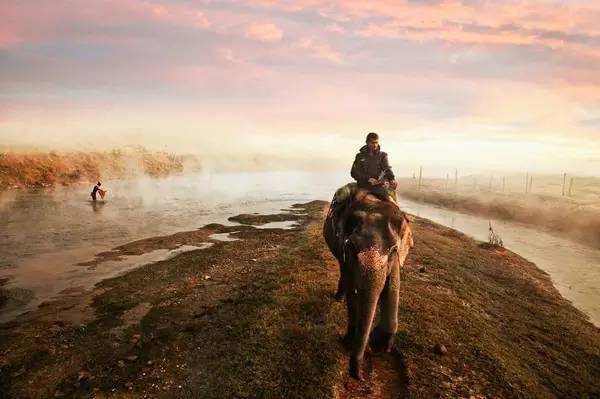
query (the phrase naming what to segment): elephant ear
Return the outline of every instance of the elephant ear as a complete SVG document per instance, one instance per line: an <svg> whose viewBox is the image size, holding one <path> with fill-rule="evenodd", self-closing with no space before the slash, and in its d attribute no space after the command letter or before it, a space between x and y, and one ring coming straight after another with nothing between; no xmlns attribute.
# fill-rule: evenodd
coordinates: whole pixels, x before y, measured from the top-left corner
<svg viewBox="0 0 600 399"><path fill-rule="evenodd" d="M409 253L410 249L414 247L414 243L412 230L410 226L410 222L404 213L403 217L403 221L401 226L399 240L397 249L399 258L400 266L403 266L406 259Z"/></svg>
<svg viewBox="0 0 600 399"><path fill-rule="evenodd" d="M391 232L397 241L396 246L400 247L400 243L406 233L406 229L407 229L409 225L409 220L403 212L399 215L395 215L390 219L389 224L389 228Z"/></svg>

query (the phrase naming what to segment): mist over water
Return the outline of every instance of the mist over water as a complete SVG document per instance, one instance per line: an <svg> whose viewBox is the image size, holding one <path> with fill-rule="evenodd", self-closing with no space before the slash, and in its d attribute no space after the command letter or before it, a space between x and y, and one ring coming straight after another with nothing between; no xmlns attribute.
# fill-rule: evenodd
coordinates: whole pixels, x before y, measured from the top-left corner
<svg viewBox="0 0 600 399"><path fill-rule="evenodd" d="M94 269L76 265L92 259L96 254L139 239L199 228L209 223L233 224L226 219L241 213L278 213L294 204L317 199L330 200L334 189L347 181L343 173L263 172L248 173L193 174L161 179L142 177L130 180L103 181L102 185L108 192L105 201L92 202L90 197L91 185L47 189L6 191L0 194L0 223L3 227L0 237L0 278L9 278L6 288L21 288L34 293L35 297L24 309L29 308L67 289L84 286L89 289L96 282L121 270L156 260L168 255L165 250L139 259L127 267L117 261ZM289 227L285 223L268 227Z"/></svg>
<svg viewBox="0 0 600 399"><path fill-rule="evenodd" d="M227 173L204 175L188 175L159 179L141 177L130 180L102 181L103 187L109 191L105 201L92 202L90 197L91 185L51 189L8 191L0 195L0 219L4 227L0 244L1 261L0 268L16 267L26 258L33 258L45 254L88 247L111 247L137 239L197 228L212 222L226 223L227 217L246 212L276 212L294 203L315 199L330 199L333 191L331 187L343 184L343 174L314 174L302 172L257 173Z"/></svg>

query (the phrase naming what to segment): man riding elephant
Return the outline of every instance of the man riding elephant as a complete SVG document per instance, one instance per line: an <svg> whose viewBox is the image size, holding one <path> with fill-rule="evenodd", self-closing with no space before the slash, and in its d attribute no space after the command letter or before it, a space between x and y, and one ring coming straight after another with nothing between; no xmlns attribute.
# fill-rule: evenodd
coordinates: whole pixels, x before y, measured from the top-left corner
<svg viewBox="0 0 600 399"><path fill-rule="evenodd" d="M340 264L340 277L335 299L346 297L348 313L348 329L344 342L351 344L350 373L354 378L360 378L362 360L370 335L372 347L390 350L397 330L397 317L399 298L400 269L413 245L412 234L407 217L398 207L395 192L397 184L386 154L380 150L378 134L372 132L367 135L366 144L356 156L350 174L358 182L345 185L336 191L323 227L324 240ZM382 310L378 326L371 332L374 317L378 301Z"/></svg>
<svg viewBox="0 0 600 399"><path fill-rule="evenodd" d="M338 285L338 294L346 297L348 316L348 327L344 341L351 345L350 372L352 377L360 379L363 356L370 337L370 344L373 349L391 350L398 325L398 317L400 270L413 244L412 233L407 217L394 203L380 199L365 189L357 188L347 200L347 204L340 213L329 213L324 223L323 232L327 245L340 264L340 279ZM371 331L378 302L381 309L378 326ZM341 240L338 234L340 227L344 233Z"/></svg>
<svg viewBox="0 0 600 399"><path fill-rule="evenodd" d="M351 175L357 182L359 187L368 190L380 198L388 201L391 195L393 202L397 202L395 192L398 185L388 159L387 153L381 151L379 143L379 137L377 133L371 132L366 136L366 144L359 151L355 158L351 171Z"/></svg>
<svg viewBox="0 0 600 399"><path fill-rule="evenodd" d="M351 197L360 189L365 190L373 194L382 200L390 202L397 206L396 188L398 184L393 173L389 163L387 153L381 151L379 143L379 137L377 133L369 132L366 138L366 144L361 148L356 156L351 169L351 176L358 182L346 184L337 190L332 200L328 214L328 218L335 221L332 226L332 231L335 237L339 240L341 245L347 235L344 230L344 226L339 216L348 204ZM334 298L341 300L344 295L342 284L342 278Z"/></svg>

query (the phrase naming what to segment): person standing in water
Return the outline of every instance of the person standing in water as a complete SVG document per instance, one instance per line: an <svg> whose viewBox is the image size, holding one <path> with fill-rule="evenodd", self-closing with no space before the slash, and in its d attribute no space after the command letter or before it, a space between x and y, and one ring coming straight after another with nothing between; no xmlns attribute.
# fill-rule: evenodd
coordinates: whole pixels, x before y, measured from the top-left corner
<svg viewBox="0 0 600 399"><path fill-rule="evenodd" d="M98 181L96 185L93 188L93 190L90 195L91 195L93 201L96 201L97 199L97 194L99 190L101 193L99 194L102 194L102 189L101 191L100 185L101 187L101 182ZM102 196L103 198L103 195L101 195Z"/></svg>

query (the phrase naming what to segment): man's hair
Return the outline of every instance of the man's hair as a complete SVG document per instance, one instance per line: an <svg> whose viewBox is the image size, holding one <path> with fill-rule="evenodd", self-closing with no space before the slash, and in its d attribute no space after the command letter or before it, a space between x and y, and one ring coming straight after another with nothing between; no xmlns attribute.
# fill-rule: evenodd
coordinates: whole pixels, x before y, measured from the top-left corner
<svg viewBox="0 0 600 399"><path fill-rule="evenodd" d="M378 134L374 132L369 132L366 138L366 142L368 142L370 140L378 140L379 138Z"/></svg>

